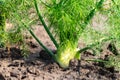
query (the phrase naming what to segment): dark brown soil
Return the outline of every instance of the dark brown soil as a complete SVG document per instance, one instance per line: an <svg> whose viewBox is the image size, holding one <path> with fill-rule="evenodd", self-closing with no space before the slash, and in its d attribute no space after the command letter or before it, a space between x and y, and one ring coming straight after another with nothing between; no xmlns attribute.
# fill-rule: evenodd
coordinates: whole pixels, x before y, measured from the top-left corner
<svg viewBox="0 0 120 80"><path fill-rule="evenodd" d="M59 67L59 65L54 62L51 58L51 57L47 55L47 53L43 50L38 53L36 53L30 54L28 58L24 58L23 56L20 56L19 50L13 48L12 47L11 52L14 50L13 54L17 55L15 56L9 56L7 57L8 54L6 52L1 50L0 53L1 54L5 53L7 55L2 55L2 57L0 57L0 80L119 80L120 78L120 74L112 68L108 69L99 64L94 62L90 62L86 61L86 59L90 59L96 57L91 54L87 52L86 52L83 54L82 55L81 61L75 60L71 60L70 64L70 68L65 70ZM12 55L11 53L10 55ZM42 57L41 55L42 53ZM15 59L12 59L13 58Z"/></svg>
<svg viewBox="0 0 120 80"><path fill-rule="evenodd" d="M28 40L28 43L30 47L30 52L31 52L27 58L23 57L21 53L21 50L17 48L13 47L10 50L10 52L6 49L1 48L0 51L0 80L120 80L120 74L119 72L114 70L114 68L105 68L103 65L96 62L86 61L87 59L91 59L97 57L88 52L84 52L81 57L81 61L75 60L71 60L70 63L70 68L65 70L65 69L60 68L58 64L57 64L52 60L50 56L48 56L46 52L36 43L34 39L30 39L32 40ZM52 43L49 39L49 38L46 34L43 28L37 28L35 32L41 40L45 43L47 47L55 52L55 48ZM103 54L107 54L109 53L108 51L104 51ZM38 33L41 32L41 34Z"/></svg>

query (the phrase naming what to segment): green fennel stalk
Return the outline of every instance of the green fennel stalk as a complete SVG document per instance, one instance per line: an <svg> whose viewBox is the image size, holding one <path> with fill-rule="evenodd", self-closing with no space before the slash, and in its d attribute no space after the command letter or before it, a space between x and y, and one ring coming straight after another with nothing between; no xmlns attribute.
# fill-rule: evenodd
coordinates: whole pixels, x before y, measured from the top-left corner
<svg viewBox="0 0 120 80"><path fill-rule="evenodd" d="M34 33L29 27L29 26L24 23L23 24L32 36L42 47L42 48L48 52L51 57L55 60L55 57L53 53L51 53L53 52L49 50L37 37Z"/></svg>
<svg viewBox="0 0 120 80"><path fill-rule="evenodd" d="M44 27L44 28L48 34L50 38L53 42L55 45L57 49L58 47L58 45L55 39L49 30L44 20L43 21L43 17L42 17L38 8L37 2L38 1L34 0L35 7L40 20L42 23Z"/></svg>

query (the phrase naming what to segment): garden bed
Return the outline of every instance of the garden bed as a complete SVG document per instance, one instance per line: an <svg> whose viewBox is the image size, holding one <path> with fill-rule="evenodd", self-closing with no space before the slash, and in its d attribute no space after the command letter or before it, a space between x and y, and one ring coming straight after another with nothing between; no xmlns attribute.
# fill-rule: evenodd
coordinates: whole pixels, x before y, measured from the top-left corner
<svg viewBox="0 0 120 80"><path fill-rule="evenodd" d="M85 51L83 55L82 53L81 61L73 60L71 60L70 64L70 68L65 70L65 69L60 68L58 64L52 60L50 56L48 56L46 52L32 39L27 39L29 40L26 40L29 45L30 53L28 57L29 58L24 58L21 54L21 50L20 50L16 47L12 47L10 50L10 52L7 51L7 49L0 49L0 80L119 80L120 78L120 74L119 72L114 70L114 68L107 68L103 67L103 65L96 62L86 61L86 59L92 59L96 57L89 52ZM44 30L43 27L37 26L35 30L35 34L43 41L48 48L55 52L55 48ZM110 52L105 49L102 54L109 54ZM38 33L41 32L40 34ZM81 45L80 43L79 45Z"/></svg>

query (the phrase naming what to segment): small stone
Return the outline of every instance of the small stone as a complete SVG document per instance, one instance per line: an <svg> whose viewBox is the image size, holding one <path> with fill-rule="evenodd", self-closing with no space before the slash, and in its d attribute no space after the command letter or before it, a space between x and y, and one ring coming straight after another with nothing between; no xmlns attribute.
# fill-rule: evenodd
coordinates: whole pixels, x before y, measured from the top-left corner
<svg viewBox="0 0 120 80"><path fill-rule="evenodd" d="M19 66L19 62L14 62L8 65L8 67L14 66L12 67L18 67Z"/></svg>
<svg viewBox="0 0 120 80"><path fill-rule="evenodd" d="M23 79L28 78L26 77L28 76L24 75L20 78Z"/></svg>
<svg viewBox="0 0 120 80"><path fill-rule="evenodd" d="M10 72L10 76L12 77L16 77L17 78L19 74L17 73L19 72L17 72L13 71L15 72Z"/></svg>
<svg viewBox="0 0 120 80"><path fill-rule="evenodd" d="M28 68L27 69L27 73L28 71L31 75L32 74L36 75L36 73L34 69L35 68L30 67Z"/></svg>

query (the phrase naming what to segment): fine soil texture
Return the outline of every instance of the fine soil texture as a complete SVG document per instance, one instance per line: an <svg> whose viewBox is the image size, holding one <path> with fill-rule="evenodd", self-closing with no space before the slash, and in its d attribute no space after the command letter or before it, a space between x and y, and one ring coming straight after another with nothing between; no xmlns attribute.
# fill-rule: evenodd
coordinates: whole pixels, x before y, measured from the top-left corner
<svg viewBox="0 0 120 80"><path fill-rule="evenodd" d="M30 39L26 40L29 46L30 54L26 57L22 56L21 52L22 52L19 48L15 47L11 47L9 51L8 50L7 48L0 48L0 80L120 80L120 73L112 68L106 68L101 64L97 63L99 62L87 61L87 59L92 59L96 57L91 52L87 51L83 52L81 56L81 60L80 61L76 60L71 60L70 63L70 67L67 69L62 69L58 64L53 61L49 55L47 55L46 51L45 51L36 43L34 39ZM44 44L55 53L56 51L54 50L56 50L53 44L45 32L42 26L39 26L34 30L35 34L39 37ZM101 57L105 57L104 54L110 54L112 53L108 50L104 50L102 54L104 55ZM78 45L82 45L84 44L80 44Z"/></svg>

